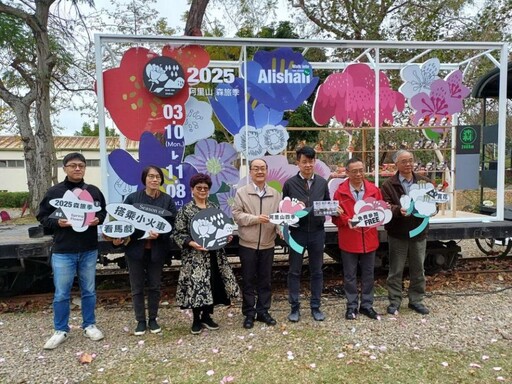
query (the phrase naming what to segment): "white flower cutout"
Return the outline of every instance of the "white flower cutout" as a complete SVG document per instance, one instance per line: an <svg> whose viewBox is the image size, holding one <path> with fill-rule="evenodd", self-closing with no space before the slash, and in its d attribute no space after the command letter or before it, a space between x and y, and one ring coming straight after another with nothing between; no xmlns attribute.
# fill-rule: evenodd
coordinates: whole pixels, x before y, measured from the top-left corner
<svg viewBox="0 0 512 384"><path fill-rule="evenodd" d="M261 130L251 126L246 128L248 129L242 128L234 137L234 146L237 151L244 154L248 160L252 160L261 157L265 154L266 150L261 144L260 136Z"/></svg>
<svg viewBox="0 0 512 384"><path fill-rule="evenodd" d="M420 183L412 185L409 192L409 196L414 202L414 206L418 213L419 214L425 217L430 217L436 213L436 204L434 200L426 193L431 190L435 187L430 183L420 182Z"/></svg>
<svg viewBox="0 0 512 384"><path fill-rule="evenodd" d="M207 102L198 100L191 96L187 101L185 105L186 115L186 119L183 125L184 141L186 146L197 142L203 139L207 139L213 135L215 128L212 119L212 106Z"/></svg>
<svg viewBox="0 0 512 384"><path fill-rule="evenodd" d="M263 126L262 135L260 135L260 142L263 147L272 155L276 155L286 150L287 143L289 138L289 134L286 130L286 128L280 125L276 126L272 125Z"/></svg>
<svg viewBox="0 0 512 384"><path fill-rule="evenodd" d="M198 234L200 238L205 238L210 237L208 236L216 231L216 227L209 221L204 219L200 219L198 220L197 220L192 223L194 231Z"/></svg>
<svg viewBox="0 0 512 384"><path fill-rule="evenodd" d="M432 58L421 64L412 64L403 68L400 73L401 77L404 82L399 88L399 92L401 93L409 100L414 96L420 93L430 94L430 87L432 83L439 78L438 74L440 69L440 62L438 58Z"/></svg>
<svg viewBox="0 0 512 384"><path fill-rule="evenodd" d="M250 126L245 130L243 127L234 137L234 146L237 151L242 153L250 160L265 156L266 151L272 155L276 155L284 151L286 148L289 135L285 127L278 125L267 125L260 129Z"/></svg>

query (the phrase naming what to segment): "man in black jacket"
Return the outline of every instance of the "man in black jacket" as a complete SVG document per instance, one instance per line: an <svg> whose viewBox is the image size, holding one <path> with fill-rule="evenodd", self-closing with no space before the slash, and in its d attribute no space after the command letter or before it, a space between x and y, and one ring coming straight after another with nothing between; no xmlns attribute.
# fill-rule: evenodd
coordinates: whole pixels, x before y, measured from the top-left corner
<svg viewBox="0 0 512 384"><path fill-rule="evenodd" d="M290 236L308 252L309 262L311 295L310 304L312 316L317 321L322 321L326 318L320 309L323 284L323 257L325 241L324 216L314 216L312 206L314 201L325 201L330 200L329 192L326 179L314 173L316 153L312 147L302 147L296 151L299 170L298 174L287 180L283 187L283 197L294 198L304 203L306 207L312 209L309 214L299 220L298 227L290 227ZM300 304L299 300L300 286L300 281L304 252L299 253L290 248L288 280L289 300L291 311L287 319L292 322L298 322L300 318Z"/></svg>
<svg viewBox="0 0 512 384"><path fill-rule="evenodd" d="M106 214L104 196L96 186L86 184L83 179L86 167L86 161L83 155L79 153L70 153L63 158L63 166L66 176L65 180L49 189L40 204L37 218L43 226L52 230L54 235L51 261L55 291L53 303L55 334L44 344L44 349L54 349L65 341L70 330L69 323L71 290L74 278L77 273L81 293L82 325L84 336L96 341L104 338L103 333L96 327L95 310L96 299L95 284L96 266L98 251L98 237L97 226L104 221ZM99 208L91 222L83 223L89 226L83 231L75 231L70 221L65 218L53 218L52 213L58 209L50 204L51 200L64 197L67 191L81 192L87 190L93 199L92 203Z"/></svg>

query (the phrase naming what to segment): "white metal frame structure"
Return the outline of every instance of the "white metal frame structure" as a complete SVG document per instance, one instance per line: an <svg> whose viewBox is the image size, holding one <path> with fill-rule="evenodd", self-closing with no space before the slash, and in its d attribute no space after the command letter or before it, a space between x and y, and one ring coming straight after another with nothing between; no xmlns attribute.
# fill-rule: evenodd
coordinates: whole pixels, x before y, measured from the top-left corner
<svg viewBox="0 0 512 384"><path fill-rule="evenodd" d="M377 78L380 70L399 70L422 59L434 50L460 50L468 52L468 56L464 61L451 63L441 63L440 70L466 69L480 58L486 58L500 69L498 125L499 129L498 140L497 193L496 216L485 217L485 221L504 221L505 152L506 124L507 61L509 50L507 43L501 42L415 42L393 41L352 41L330 40L272 39L234 38L177 37L95 34L95 52L100 142L100 156L104 166L106 162L104 88L102 72L105 70L103 54L110 44L130 44L134 46L177 45L192 45L230 47L240 47L240 55L237 61L211 61L209 67L226 67L239 69L247 63L247 47L273 48L285 47L306 49L317 48L330 50L339 49L348 50L355 49L364 51L349 62L309 62L314 69L341 70L350 64L358 62L361 58L365 58L365 63L373 67ZM389 62L382 53L388 50L414 50L415 54L411 54L411 58L405 62L399 63ZM376 132L375 152L376 168L379 152L379 82L376 82L375 98L376 112L375 120ZM446 223L453 222L483 221L482 218L451 218L437 219L433 217L431 222L441 221ZM102 166L102 185L106 192L107 180L107 167ZM455 144L452 140L452 162L454 158ZM376 172L376 182L378 182L378 172ZM452 180L454 171L452 163Z"/></svg>

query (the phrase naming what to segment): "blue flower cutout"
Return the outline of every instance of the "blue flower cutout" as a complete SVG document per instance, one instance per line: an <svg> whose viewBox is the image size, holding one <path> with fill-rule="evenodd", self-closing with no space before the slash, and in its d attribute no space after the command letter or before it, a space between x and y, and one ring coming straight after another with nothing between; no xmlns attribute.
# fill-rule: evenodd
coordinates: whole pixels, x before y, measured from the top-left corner
<svg viewBox="0 0 512 384"><path fill-rule="evenodd" d="M312 66L304 58L301 53L295 52L290 48L285 47L270 51L259 51L254 55L254 60L247 63L247 74L248 90L252 97L264 105L269 106L280 111L294 110L304 102L313 92L318 84L319 78L313 76Z"/></svg>
<svg viewBox="0 0 512 384"><path fill-rule="evenodd" d="M220 84L216 87L215 96L209 98L212 107L217 117L221 123L231 135L236 135L245 124L245 96L243 79L236 77L234 82L230 84ZM260 128L266 125L270 124L286 126L288 121L283 120L283 111L275 110L257 102L254 98L249 97L248 103L248 113L247 118L249 126Z"/></svg>

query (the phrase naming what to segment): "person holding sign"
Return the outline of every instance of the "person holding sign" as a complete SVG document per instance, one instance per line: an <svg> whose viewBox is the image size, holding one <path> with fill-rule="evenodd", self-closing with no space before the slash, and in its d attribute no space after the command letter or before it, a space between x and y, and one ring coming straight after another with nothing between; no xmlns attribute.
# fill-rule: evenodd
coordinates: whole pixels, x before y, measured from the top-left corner
<svg viewBox="0 0 512 384"><path fill-rule="evenodd" d="M374 184L365 179L364 164L360 159L353 157L346 163L346 172L349 179L340 184L334 195L334 199L339 202L338 216L333 216L332 221L338 228L338 241L342 256L345 295L347 302L345 317L348 321L356 319L358 312L372 319L378 319L378 313L373 309L374 293L374 275L375 253L379 245L379 240L376 226L355 226L359 224L353 220L356 215L354 207L358 201L370 198L377 200L382 200L381 192ZM361 269L361 299L359 304L357 281L357 274L358 264Z"/></svg>
<svg viewBox="0 0 512 384"><path fill-rule="evenodd" d="M157 322L159 302L161 293L160 288L162 271L165 259L170 250L170 234L161 234L150 229L147 233L137 228L128 239L113 239L114 246L126 242L125 254L128 266L134 313L137 324L134 335L143 335L149 326L150 333L158 333L162 330ZM173 225L177 212L175 204L170 195L161 191L160 188L164 181L163 171L157 166L146 166L142 172L141 179L145 189L131 193L123 203L133 205L137 204L140 210L159 211L154 208L163 208L166 215L164 219ZM145 282L147 282L147 292L148 322L146 322L146 316L144 292Z"/></svg>
<svg viewBox="0 0 512 384"><path fill-rule="evenodd" d="M194 226L204 228L208 231L212 227L194 225L200 221L204 223L208 221L204 219L194 220L195 216L202 211L212 208L219 208L208 200L209 192L212 184L211 177L201 172L191 177L190 184L192 195L192 201L184 205L178 212L173 233L173 238L176 243L183 251L181 260L182 264L178 280L178 285L176 293L176 303L182 308L192 308L193 314L193 321L191 329L192 334L200 334L203 326L214 331L220 327L211 317L216 304L230 305L230 299L239 296L239 288L225 253L222 249L210 251L201 244L193 239Z"/></svg>
<svg viewBox="0 0 512 384"><path fill-rule="evenodd" d="M396 174L385 181L381 188L384 200L389 203L392 211L392 219L385 227L388 233L389 255L389 271L387 280L389 304L387 310L388 314L396 315L401 305L402 297L402 285L403 273L406 261L408 259L410 282L408 290L409 303L408 307L414 311L423 315L428 314L429 310L423 303L426 287L424 269L424 263L426 255L428 224L418 233L412 236L410 232L419 227L424 222L423 218L414 215L401 205L401 199L404 195L408 196L412 186L420 182L430 182L429 178L413 173L414 159L413 154L405 150L399 150L393 155L397 170Z"/></svg>
<svg viewBox="0 0 512 384"><path fill-rule="evenodd" d="M96 341L103 339L104 335L96 326L95 308L96 302L95 280L98 251L98 235L97 226L103 222L106 216L104 196L97 187L85 183L86 159L81 153L68 153L63 160L63 168L66 175L65 179L48 190L40 204L36 219L45 227L53 232L53 240L51 262L55 292L53 301L54 335L44 344L44 349L54 349L67 339L70 330L69 323L71 290L75 275L78 275L78 281L81 293L82 327L84 336Z"/></svg>
<svg viewBox="0 0 512 384"><path fill-rule="evenodd" d="M325 239L325 232L324 228L325 216L316 216L311 212L314 201L330 201L329 189L326 180L314 172L316 153L313 148L306 146L296 150L299 172L284 183L283 190L283 197L294 198L303 203L310 213L300 219L296 227L290 226L290 236L304 249L299 253L290 247L289 254L289 266L288 279L289 301L292 308L287 320L297 323L300 319L300 307L299 296L304 250L308 250L310 277L311 296L310 303L311 313L315 321L323 321L325 316L320 309L323 284L323 258Z"/></svg>
<svg viewBox="0 0 512 384"><path fill-rule="evenodd" d="M242 290L243 299L242 312L245 317L243 327L250 330L254 325L254 320L266 323L268 325L277 325L275 321L268 312L271 305L271 277L274 254L275 240L278 228L275 224L270 223L270 214L278 212L281 195L278 191L266 184L267 170L267 163L262 159L253 159L250 164L250 175L252 183L237 189L233 210L233 217L238 226L239 244L239 253L241 264L243 285Z"/></svg>

